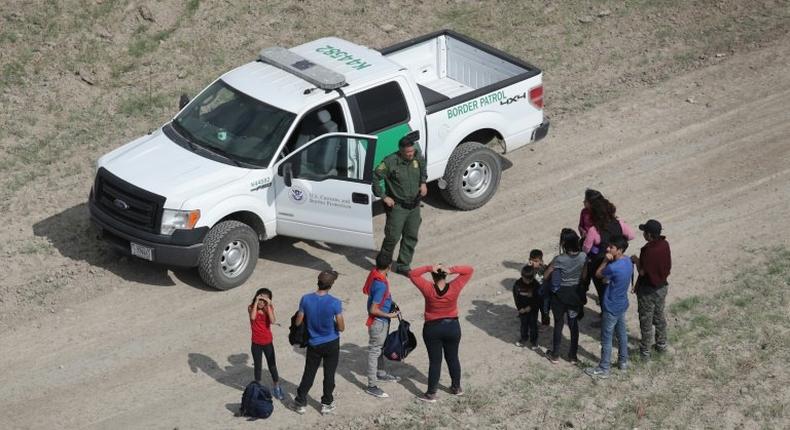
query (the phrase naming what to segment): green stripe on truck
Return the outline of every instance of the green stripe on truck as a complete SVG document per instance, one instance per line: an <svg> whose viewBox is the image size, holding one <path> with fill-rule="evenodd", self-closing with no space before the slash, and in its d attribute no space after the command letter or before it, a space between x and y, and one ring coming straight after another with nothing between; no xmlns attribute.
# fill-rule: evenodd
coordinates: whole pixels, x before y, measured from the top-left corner
<svg viewBox="0 0 790 430"><path fill-rule="evenodd" d="M376 153L374 159L373 168L379 165L382 159L398 150L398 143L401 138L411 131L409 124L405 123L388 129L383 130L377 134Z"/></svg>

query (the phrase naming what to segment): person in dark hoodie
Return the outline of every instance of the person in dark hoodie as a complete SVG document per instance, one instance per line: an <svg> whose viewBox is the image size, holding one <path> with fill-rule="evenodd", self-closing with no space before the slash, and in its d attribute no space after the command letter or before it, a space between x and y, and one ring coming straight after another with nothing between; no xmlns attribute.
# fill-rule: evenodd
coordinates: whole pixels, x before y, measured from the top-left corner
<svg viewBox="0 0 790 430"><path fill-rule="evenodd" d="M549 265L545 273L544 283L548 282L549 291L552 295L551 302L551 307L554 314L554 324L552 348L546 351L547 358L553 363L559 363L559 352L564 324L567 322L570 333L570 345L568 353L568 360L575 365L578 361L577 355L579 334L578 320L583 313L583 306L582 299L585 289L580 283L585 277L586 255L580 251L580 239L576 232L569 228L565 228L561 230L560 240L561 254L555 257Z"/></svg>
<svg viewBox="0 0 790 430"><path fill-rule="evenodd" d="M514 282L512 290L515 304L520 321L520 340L514 344L519 347L527 346L527 341L533 350L538 350L538 316L539 310L543 305L543 300L539 293L540 283L536 280L535 276L538 269L528 263L521 270L521 277Z"/></svg>
<svg viewBox="0 0 790 430"><path fill-rule="evenodd" d="M641 249L639 256L634 255L630 258L637 268L639 275L632 291L637 295L637 301L641 335L640 346L640 354L642 358L650 358L650 350L651 344L655 338L653 348L660 353L665 352L667 348L667 325L664 311L664 307L668 289L667 279L671 269L671 257L670 246L662 232L662 225L657 220L651 219L638 226L647 242Z"/></svg>

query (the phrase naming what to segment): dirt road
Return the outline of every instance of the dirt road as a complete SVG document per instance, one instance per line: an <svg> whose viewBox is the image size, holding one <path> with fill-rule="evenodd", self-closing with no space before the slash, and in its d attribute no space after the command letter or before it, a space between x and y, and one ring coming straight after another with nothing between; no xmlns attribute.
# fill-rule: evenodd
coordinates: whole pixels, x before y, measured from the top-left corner
<svg viewBox="0 0 790 430"><path fill-rule="evenodd" d="M478 271L462 296L462 362L466 386L494 384L506 379L515 365L552 366L538 355L512 347L517 332L508 287L531 247L543 248L549 258L556 253L556 239L562 226L575 226L585 186L599 188L618 205L620 217L634 226L650 217L663 221L675 260L669 299L716 290L728 272L755 247L788 243L790 231L786 221L790 189L790 38L785 37L766 47L621 98L553 125L549 137L532 148L513 153L498 194L485 208L472 212L453 212L433 198L426 207L416 262L472 263ZM257 271L245 286L228 292L205 291L194 273L168 273L137 262L127 262L136 273L125 278L111 273L81 281L103 283L106 293L69 308L44 308L29 322L0 335L0 428L250 428L262 426L233 417L243 386L252 376L245 308L255 287L271 287L282 322L293 312L300 295L311 290L318 270L330 265L342 273L332 293L343 299L348 330L342 337L342 354L337 391L338 417L319 417L313 400L306 416L298 416L276 401L274 416L265 424L281 428L342 422L349 417L409 405L426 384L427 358L421 345L405 365L392 367L405 380L386 389L393 397L382 402L363 393L365 364L364 297L359 291L371 253L278 239L264 245ZM286 345L287 326L274 327L280 373L290 400L301 375L303 356ZM418 334L422 328L420 298L404 277L393 277L393 294ZM587 320L583 322L581 344L586 360L594 360L599 354ZM54 227L40 226L49 216L38 220L42 237L55 236ZM638 334L634 305L628 313L631 334ZM60 253L68 255L68 243L55 243ZM566 363L553 371L578 371ZM63 206L52 212L84 211ZM631 244L634 251L644 242L639 238ZM319 396L319 386L310 393Z"/></svg>

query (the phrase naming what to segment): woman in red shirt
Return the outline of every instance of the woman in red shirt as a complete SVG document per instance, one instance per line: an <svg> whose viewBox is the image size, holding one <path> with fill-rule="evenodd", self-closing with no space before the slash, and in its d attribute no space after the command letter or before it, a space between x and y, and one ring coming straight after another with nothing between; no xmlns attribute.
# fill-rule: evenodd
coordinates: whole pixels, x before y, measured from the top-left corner
<svg viewBox="0 0 790 430"><path fill-rule="evenodd" d="M447 363L451 378L450 394L462 396L463 392L460 384L461 370L458 354L461 335L461 331L458 316L457 301L461 291L472 276L473 268L469 266L453 266L446 270L439 264L434 266L425 266L417 268L411 270L409 276L412 282L420 291L423 295L425 300L425 323L423 327L423 337L429 357L428 389L419 399L428 402L435 402L437 389L440 377L443 354ZM433 281L429 281L422 276L430 271ZM458 275L453 279L447 280L447 275Z"/></svg>
<svg viewBox="0 0 790 430"><path fill-rule="evenodd" d="M273 383L272 395L276 398L282 400L284 396L282 389L279 384L279 378L276 366L276 362L271 329L271 324L276 321L274 306L272 302L272 292L266 288L261 288L256 292L251 304L248 307L248 311L252 336L251 350L254 364L254 379L259 383L261 379L262 355L265 355L268 368L270 372Z"/></svg>

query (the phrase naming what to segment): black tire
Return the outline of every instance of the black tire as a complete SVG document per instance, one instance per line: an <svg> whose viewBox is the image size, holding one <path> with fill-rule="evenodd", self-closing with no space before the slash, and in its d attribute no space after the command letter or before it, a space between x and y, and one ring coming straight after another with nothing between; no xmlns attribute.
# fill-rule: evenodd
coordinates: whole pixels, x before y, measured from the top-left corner
<svg viewBox="0 0 790 430"><path fill-rule="evenodd" d="M227 290L242 285L254 271L258 259L259 247L258 235L250 226L238 221L231 220L218 223L211 229L204 240L204 245L199 258L199 273L202 280L209 286L219 290Z"/></svg>
<svg viewBox="0 0 790 430"><path fill-rule="evenodd" d="M492 150L477 142L465 142L458 145L451 155L446 168L444 178L446 186L441 192L444 199L451 205L461 210L471 210L481 207L491 199L495 193L500 181L502 168L499 156Z"/></svg>

